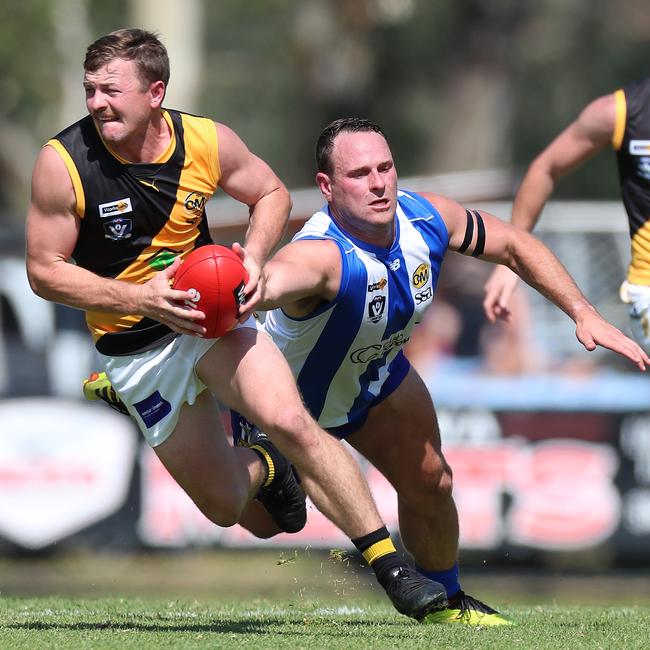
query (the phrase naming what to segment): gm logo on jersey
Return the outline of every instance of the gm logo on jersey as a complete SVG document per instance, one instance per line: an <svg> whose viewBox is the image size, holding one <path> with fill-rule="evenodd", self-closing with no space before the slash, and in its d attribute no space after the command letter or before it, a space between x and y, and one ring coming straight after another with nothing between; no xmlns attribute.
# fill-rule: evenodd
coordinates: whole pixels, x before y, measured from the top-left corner
<svg viewBox="0 0 650 650"><path fill-rule="evenodd" d="M101 204L98 206L100 219L111 216L120 216L133 210L130 198L129 197L107 203Z"/></svg>
<svg viewBox="0 0 650 650"><path fill-rule="evenodd" d="M414 287L419 288L425 285L429 279L430 273L430 266L426 263L421 263L417 268L413 274L412 280Z"/></svg>
<svg viewBox="0 0 650 650"><path fill-rule="evenodd" d="M638 155L645 156L650 155L650 140L631 140L629 144L629 153L632 155Z"/></svg>
<svg viewBox="0 0 650 650"><path fill-rule="evenodd" d="M205 196L201 193L197 191L191 191L187 196L184 201L184 207L188 212L193 214L198 215L202 214L204 210L205 204L207 200Z"/></svg>

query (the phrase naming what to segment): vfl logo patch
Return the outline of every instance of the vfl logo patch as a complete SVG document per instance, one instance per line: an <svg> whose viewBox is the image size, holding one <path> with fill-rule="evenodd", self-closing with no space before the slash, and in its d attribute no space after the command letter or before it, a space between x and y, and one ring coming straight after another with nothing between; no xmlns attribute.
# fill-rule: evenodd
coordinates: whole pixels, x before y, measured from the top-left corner
<svg viewBox="0 0 650 650"><path fill-rule="evenodd" d="M163 398L157 390L151 395L142 401L132 404L138 413L147 427L150 428L160 421L171 412L171 406L169 402Z"/></svg>
<svg viewBox="0 0 650 650"><path fill-rule="evenodd" d="M370 321L374 323L378 322L381 318L385 310L386 300L385 296L381 295L382 296L376 296L369 302L368 307L368 316Z"/></svg>
<svg viewBox="0 0 650 650"><path fill-rule="evenodd" d="M117 215L121 215L133 211L131 200L129 197L108 203L101 204L98 206L100 218L104 218Z"/></svg>
<svg viewBox="0 0 650 650"><path fill-rule="evenodd" d="M377 290L382 290L387 284L387 279L382 277L379 281L368 285L367 290L369 293L373 292Z"/></svg>
<svg viewBox="0 0 650 650"><path fill-rule="evenodd" d="M642 156L646 155L650 155L650 140L631 140L629 144L629 153L632 155L638 155Z"/></svg>
<svg viewBox="0 0 650 650"><path fill-rule="evenodd" d="M132 231L132 220L119 217L117 217L103 224L105 232L105 238L116 240L125 239L131 237Z"/></svg>
<svg viewBox="0 0 650 650"><path fill-rule="evenodd" d="M647 180L650 180L650 157L646 156L638 158L637 171L637 175Z"/></svg>
<svg viewBox="0 0 650 650"><path fill-rule="evenodd" d="M417 268L413 274L412 279L413 284L416 288L420 288L428 281L430 273L430 266L426 263L421 263Z"/></svg>

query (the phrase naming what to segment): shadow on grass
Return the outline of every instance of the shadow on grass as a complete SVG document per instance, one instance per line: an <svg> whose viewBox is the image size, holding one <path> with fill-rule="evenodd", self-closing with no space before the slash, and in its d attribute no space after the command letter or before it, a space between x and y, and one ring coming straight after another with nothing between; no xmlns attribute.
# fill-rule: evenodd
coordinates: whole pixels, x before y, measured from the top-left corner
<svg viewBox="0 0 650 650"><path fill-rule="evenodd" d="M255 634L272 634L281 635L312 634L317 626L319 634L328 634L328 627L332 627L331 634L340 636L342 627L346 629L346 633L355 636L363 636L370 629L403 628L405 624L419 625L414 620L406 618L400 620L370 621L366 619L347 619L343 621L335 620L324 617L312 616L293 621L283 618L267 618L260 620L216 622L211 624L202 623L168 624L161 622L99 622L53 623L37 622L5 623L2 627L6 629L23 630L62 631L91 631L108 630L159 633L206 633L250 635Z"/></svg>

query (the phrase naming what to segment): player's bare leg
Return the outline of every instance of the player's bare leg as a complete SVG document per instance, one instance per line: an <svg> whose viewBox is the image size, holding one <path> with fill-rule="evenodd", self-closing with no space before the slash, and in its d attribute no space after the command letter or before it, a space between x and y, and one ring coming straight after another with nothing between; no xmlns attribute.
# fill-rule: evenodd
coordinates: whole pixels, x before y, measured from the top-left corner
<svg viewBox="0 0 650 650"><path fill-rule="evenodd" d="M222 402L238 411L261 428L298 470L306 490L319 510L352 538L359 537L383 525L367 485L354 459L341 445L318 426L305 409L285 359L268 337L251 328L240 328L229 333L215 344L202 358L197 365L197 370L203 381L212 389Z"/></svg>
<svg viewBox="0 0 650 650"><path fill-rule="evenodd" d="M347 441L383 473L395 488L398 494L400 529L402 541L420 567L429 570L443 570L452 566L457 560L459 531L457 511L452 496L452 473L443 456L435 412L428 391L415 371L411 369L402 384L386 399L371 411L362 429L348 437Z"/></svg>
<svg viewBox="0 0 650 650"><path fill-rule="evenodd" d="M260 502L254 499L248 503L240 518L238 523L244 528L260 539L265 539L270 538L282 532L278 525Z"/></svg>
<svg viewBox="0 0 650 650"><path fill-rule="evenodd" d="M444 584L450 598L449 610L428 616L428 622L458 622L487 625L507 624L508 622L491 608L463 593L458 582L457 558L459 530L458 515L452 495L452 472L443 455L436 415L428 390L415 370L411 369L402 384L385 400L372 410L363 428L346 439L387 477L398 493L398 507L401 537L405 547L413 555L417 565L423 574Z"/></svg>
<svg viewBox="0 0 650 650"><path fill-rule="evenodd" d="M318 509L350 537L374 570L378 580L398 611L421 621L447 605L446 594L442 585L418 574L397 554L357 463L338 441L322 430L305 410L285 358L267 336L249 328L241 328L231 332L213 346L197 365L198 374L223 403L235 409L264 431L298 470L304 487Z"/></svg>
<svg viewBox="0 0 650 650"><path fill-rule="evenodd" d="M281 531L293 533L302 529L306 522L306 510L305 495L298 482L291 466L265 435L261 434L256 440L237 449L229 456L247 459L255 464L255 455L261 465L262 480L258 481L258 470L254 471L254 484L258 486L255 499L264 504L264 508L255 509L256 500L246 502L239 521L254 534L265 539ZM204 458L201 451L219 440L211 441L209 428L203 434L206 438L197 441L196 437L202 430L200 426L189 425L190 434L183 436L183 423L185 419L192 421L192 414L186 414L179 420L182 439L175 438L156 450L173 474L177 474L180 480L188 472L188 477L183 484L200 507L201 499L209 499L215 483L223 474L201 477L204 484L194 487L186 482L195 476L192 463L200 463L188 452L175 458L176 448L189 444L194 452L197 448ZM102 400L123 414L130 414L126 406L114 389L105 372L93 373L83 384L84 395L90 400ZM232 493L226 485L219 493L223 500L233 497L237 511L242 507L237 493ZM220 523L221 506L216 503L216 510L208 508L207 516L216 523ZM208 408L214 411L221 409L213 398L208 401ZM215 426L213 433L218 439L223 438L223 428ZM194 406L203 413L203 400L210 391L205 391L206 395ZM213 414L201 418L201 422L212 421ZM227 459L229 454L220 454L219 459ZM190 464L189 471L183 464L186 459ZM247 451L243 451L244 446L253 451L253 456ZM249 512L259 512L254 518ZM183 407L183 412L189 408Z"/></svg>
<svg viewBox="0 0 650 650"><path fill-rule="evenodd" d="M214 397L206 390L201 393L191 408L186 404L182 407L178 423L172 435L153 450L174 479L186 492L207 518L219 525L230 526L237 523L248 502L254 497L263 480L263 469L256 454L248 449L232 447L227 439Z"/></svg>

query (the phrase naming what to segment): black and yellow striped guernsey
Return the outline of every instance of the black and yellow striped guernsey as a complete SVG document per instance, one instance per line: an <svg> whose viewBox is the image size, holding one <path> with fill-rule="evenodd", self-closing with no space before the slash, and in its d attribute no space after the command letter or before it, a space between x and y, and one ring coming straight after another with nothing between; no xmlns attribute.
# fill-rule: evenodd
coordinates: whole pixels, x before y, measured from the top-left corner
<svg viewBox="0 0 650 650"><path fill-rule="evenodd" d="M216 126L212 120L166 109L163 114L173 134L168 149L154 163L134 164L120 158L102 140L90 115L67 128L47 143L60 154L70 173L76 196L76 208L81 221L79 236L73 255L75 263L103 277L142 283L170 264L177 255L184 256L197 247L211 242L204 206L218 186L220 175ZM86 312L86 320L98 350L107 355L128 354L152 347L174 334L166 326L138 315Z"/></svg>
<svg viewBox="0 0 650 650"><path fill-rule="evenodd" d="M641 285L650 285L650 77L630 83L616 92L616 123L612 146L616 149L622 199L629 219L632 257L627 276L628 282Z"/></svg>

